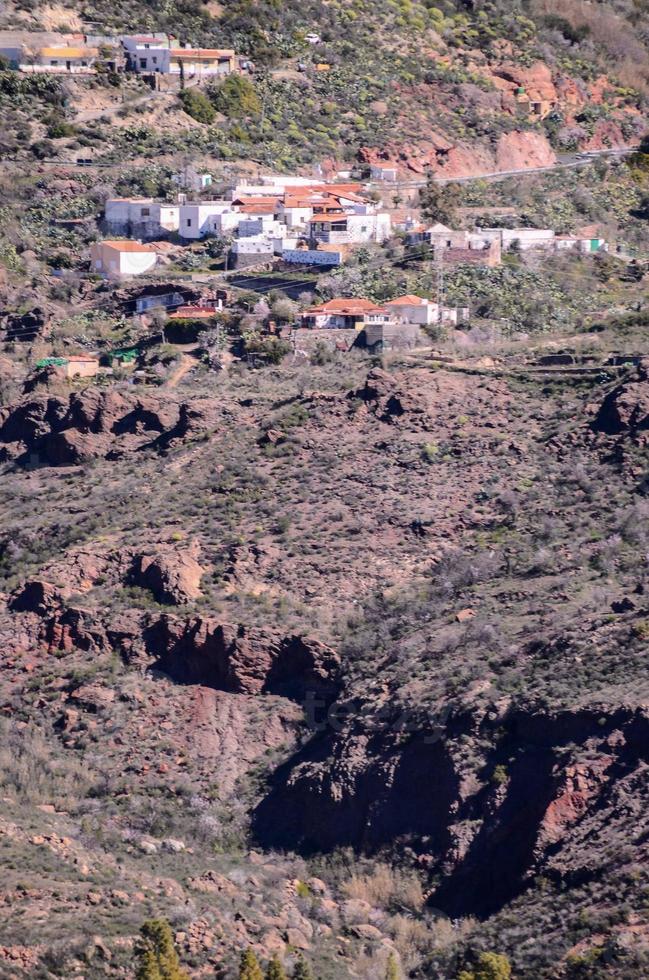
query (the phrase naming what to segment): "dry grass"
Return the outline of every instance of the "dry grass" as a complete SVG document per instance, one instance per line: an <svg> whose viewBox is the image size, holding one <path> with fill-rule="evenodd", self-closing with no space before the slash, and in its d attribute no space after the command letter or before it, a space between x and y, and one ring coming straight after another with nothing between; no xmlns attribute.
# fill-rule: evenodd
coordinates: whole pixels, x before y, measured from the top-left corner
<svg viewBox="0 0 649 980"><path fill-rule="evenodd" d="M387 865L379 865L369 874L353 874L343 886L343 892L349 898L365 901L374 907L391 908L403 908L420 911L424 904L425 897L420 880L415 874L396 870Z"/></svg>
<svg viewBox="0 0 649 980"><path fill-rule="evenodd" d="M573 28L588 27L590 39L604 50L610 60L611 71L623 85L632 87L649 96L649 52L629 22L605 5L591 3L586 0L535 0L536 11L540 16L555 15L564 18Z"/></svg>
<svg viewBox="0 0 649 980"><path fill-rule="evenodd" d="M64 806L84 795L95 781L86 764L79 758L58 755L56 743L49 742L35 726L19 726L3 719L0 723L0 789L5 795L14 796L23 802L32 804L51 803Z"/></svg>

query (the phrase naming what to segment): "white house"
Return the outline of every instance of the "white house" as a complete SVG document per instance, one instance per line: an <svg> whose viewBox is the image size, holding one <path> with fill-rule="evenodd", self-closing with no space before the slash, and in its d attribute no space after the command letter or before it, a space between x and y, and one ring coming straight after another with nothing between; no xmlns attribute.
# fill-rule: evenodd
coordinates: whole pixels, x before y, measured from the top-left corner
<svg viewBox="0 0 649 980"><path fill-rule="evenodd" d="M468 308L454 308L444 307L440 317L440 309L439 304L429 299L422 298L412 294L407 294L386 303L385 307L397 321L424 326L433 325L440 322L451 323L455 324L468 317Z"/></svg>
<svg viewBox="0 0 649 980"><path fill-rule="evenodd" d="M178 231L179 223L179 206L155 201L149 198L114 198L106 201L104 215L105 228L113 234L132 235L139 237L153 238L165 233Z"/></svg>
<svg viewBox="0 0 649 980"><path fill-rule="evenodd" d="M327 267L340 266L343 260L343 255L341 250L330 249L310 249L290 247L285 247L281 252L282 261L293 264L307 265Z"/></svg>
<svg viewBox="0 0 649 980"><path fill-rule="evenodd" d="M110 278L120 278L130 276L141 275L153 269L157 262L158 253L155 247L134 241L103 241L91 244L91 267L93 271L98 272Z"/></svg>
<svg viewBox="0 0 649 980"><path fill-rule="evenodd" d="M86 47L58 46L54 47L44 47L38 53L37 63L33 65L20 65L23 70L59 73L82 74L94 74L96 61L99 53L97 48Z"/></svg>
<svg viewBox="0 0 649 980"><path fill-rule="evenodd" d="M129 53L130 66L138 72L180 75L186 78L215 76L231 74L236 68L235 52L230 49L214 49L169 47L161 44L157 46L137 45Z"/></svg>
<svg viewBox="0 0 649 980"><path fill-rule="evenodd" d="M256 235L237 239L233 243L230 251L234 267L239 268L254 265L262 261L273 260L275 253L275 243L273 238L263 235Z"/></svg>
<svg viewBox="0 0 649 980"><path fill-rule="evenodd" d="M375 181L392 182L396 182L398 179L398 167L392 163L379 163L375 164L372 164L370 170L370 178Z"/></svg>
<svg viewBox="0 0 649 980"><path fill-rule="evenodd" d="M242 216L233 210L232 201L206 201L181 204L179 208L179 233L181 237L188 239L199 239L211 234L221 235L232 231L237 228Z"/></svg>
<svg viewBox="0 0 649 980"><path fill-rule="evenodd" d="M388 239L391 234L391 221L389 213L383 213L364 215L342 213L340 214L316 215L309 222L311 238L317 241L335 244L357 244L373 242L380 243Z"/></svg>
<svg viewBox="0 0 649 980"><path fill-rule="evenodd" d="M550 249L554 247L555 237L555 232L551 229L521 228L510 229L504 228L478 228L477 233L491 240L499 240L503 251L507 251L514 247L518 248L522 251L537 249Z"/></svg>
<svg viewBox="0 0 649 980"><path fill-rule="evenodd" d="M391 316L385 307L379 306L368 300L361 298L338 298L306 310L301 316L301 325L306 328L319 329L352 329L360 331L368 324L385 324L391 322Z"/></svg>
<svg viewBox="0 0 649 980"><path fill-rule="evenodd" d="M136 71L161 71L162 57L161 52L171 46L170 37L160 34L152 34L148 35L123 35L120 39L125 52L129 69Z"/></svg>
<svg viewBox="0 0 649 980"><path fill-rule="evenodd" d="M146 210L152 206L153 202L152 198L114 198L106 200L104 208L104 221L107 229L118 234L128 234L129 228L132 221L141 214L142 209Z"/></svg>
<svg viewBox="0 0 649 980"><path fill-rule="evenodd" d="M595 254L602 251L608 251L608 243L602 238L597 237L587 238L569 235L557 235L555 239L555 247L557 251L577 251L583 254Z"/></svg>
<svg viewBox="0 0 649 980"><path fill-rule="evenodd" d="M189 167L179 173L172 175L171 179L174 184L183 189L199 192L211 186L213 181L212 174L204 172L199 172L193 168Z"/></svg>
<svg viewBox="0 0 649 980"><path fill-rule="evenodd" d="M439 318L439 307L437 303L411 294L407 294L386 303L386 307L396 319L420 325L430 325L436 323Z"/></svg>
<svg viewBox="0 0 649 980"><path fill-rule="evenodd" d="M309 205L288 206L285 202L281 202L278 213L285 223L288 228L295 229L305 229L308 223L314 215L313 207Z"/></svg>

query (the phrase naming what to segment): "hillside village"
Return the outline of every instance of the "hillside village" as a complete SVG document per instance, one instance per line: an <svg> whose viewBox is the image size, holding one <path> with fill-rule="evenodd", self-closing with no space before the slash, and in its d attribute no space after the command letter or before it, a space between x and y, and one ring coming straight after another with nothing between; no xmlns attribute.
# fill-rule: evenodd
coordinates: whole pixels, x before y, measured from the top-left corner
<svg viewBox="0 0 649 980"><path fill-rule="evenodd" d="M0 980L642 980L649 975L649 684L649 0L96 0L6 0L0 9Z"/></svg>
<svg viewBox="0 0 649 980"><path fill-rule="evenodd" d="M100 291L104 302L110 291L128 286L134 298L129 314L145 324L184 324L194 342L198 327L215 327L242 294L233 275L241 273L244 283L264 282L261 293L287 285L298 303L287 299L280 323L270 313L257 319L261 340L270 340L269 350L307 354L314 349L383 351L425 349L437 338L471 328L473 297L468 291L459 305L448 305L444 290L444 275L464 267L496 269L515 255L517 263L531 260L540 268L553 257L569 254L587 261L610 254L611 245L600 234L557 234L554 228L476 226L472 229L455 229L440 222L423 222L416 196L410 208L397 208L376 190L376 181L342 179L323 181L290 175L260 174L255 181L239 180L218 199L213 198L214 175L189 166L171 176L171 186L178 189L165 200L148 197L107 197L98 220L98 238L88 246L77 270L68 265L58 273L63 280L73 272L106 284ZM417 262L435 270L435 290L427 295L395 294L381 304L357 295L342 296L314 306L320 276L352 266L360 250L384 248L388 242L399 242L397 266ZM173 267L182 265L184 253L198 243L219 259L221 273L191 275L199 288L189 303L180 278L174 279ZM44 339L43 330L30 330L29 314L19 317L5 310L4 327L7 341ZM78 350L65 360L68 373L88 376L88 365L75 359L89 354ZM42 344L36 344L37 366L59 366L60 350L45 354ZM111 351L97 351L94 358L95 373L111 364ZM642 271L637 255L627 256L619 245L615 247L621 267L630 262ZM134 282L147 282L136 293L132 292Z"/></svg>

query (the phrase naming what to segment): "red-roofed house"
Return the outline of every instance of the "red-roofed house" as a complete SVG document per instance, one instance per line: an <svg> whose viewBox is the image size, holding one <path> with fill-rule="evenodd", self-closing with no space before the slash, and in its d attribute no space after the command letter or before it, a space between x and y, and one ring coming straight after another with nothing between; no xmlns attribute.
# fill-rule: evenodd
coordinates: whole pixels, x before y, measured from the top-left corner
<svg viewBox="0 0 649 980"><path fill-rule="evenodd" d="M379 306L366 299L360 298L338 298L306 310L302 315L302 326L306 328L319 329L353 329L360 331L370 324L381 324L390 323L391 317L385 307Z"/></svg>
<svg viewBox="0 0 649 980"><path fill-rule="evenodd" d="M204 320L209 320L213 318L217 311L214 307L206 306L198 304L197 305L188 304L179 307L169 315L169 320L181 319Z"/></svg>
<svg viewBox="0 0 649 980"><path fill-rule="evenodd" d="M186 77L224 75L231 74L236 68L236 57L233 49L215 49L170 47L159 40L156 45L150 43L152 39L144 39L133 39L129 49L130 64L136 71L177 75Z"/></svg>
<svg viewBox="0 0 649 980"><path fill-rule="evenodd" d="M409 294L394 299L386 304L386 308L399 320L420 325L429 325L434 323L438 320L439 312L438 304L415 295Z"/></svg>
<svg viewBox="0 0 649 980"><path fill-rule="evenodd" d="M437 323L441 320L446 323L452 323L456 324L460 321L468 318L468 308L454 308L444 307L441 318L438 303L426 298L421 298L411 293L397 298L386 303L386 308L396 320L410 324L421 326L428 326Z"/></svg>

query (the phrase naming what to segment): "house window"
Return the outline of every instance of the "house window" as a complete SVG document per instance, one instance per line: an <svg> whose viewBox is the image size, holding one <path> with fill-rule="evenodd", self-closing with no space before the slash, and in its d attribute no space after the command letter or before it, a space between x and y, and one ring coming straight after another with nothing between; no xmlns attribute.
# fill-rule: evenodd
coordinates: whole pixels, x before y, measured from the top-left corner
<svg viewBox="0 0 649 980"><path fill-rule="evenodd" d="M139 60L140 68L142 69L146 69L147 65L147 63L146 59L142 58Z"/></svg>
<svg viewBox="0 0 649 980"><path fill-rule="evenodd" d="M141 211L141 217L149 217L150 215L150 209L148 208L142 208Z"/></svg>
<svg viewBox="0 0 649 980"><path fill-rule="evenodd" d="M154 65L157 65L157 60L158 62L157 56L153 56L152 59Z"/></svg>
<svg viewBox="0 0 649 980"><path fill-rule="evenodd" d="M50 63L51 66L58 66L58 60L52 60Z"/></svg>
<svg viewBox="0 0 649 980"><path fill-rule="evenodd" d="M81 63L84 67L88 65L87 61L82 61Z"/></svg>
<svg viewBox="0 0 649 980"><path fill-rule="evenodd" d="M188 219L190 218L186 219L186 225L187 227L191 227L192 225L192 219Z"/></svg>

